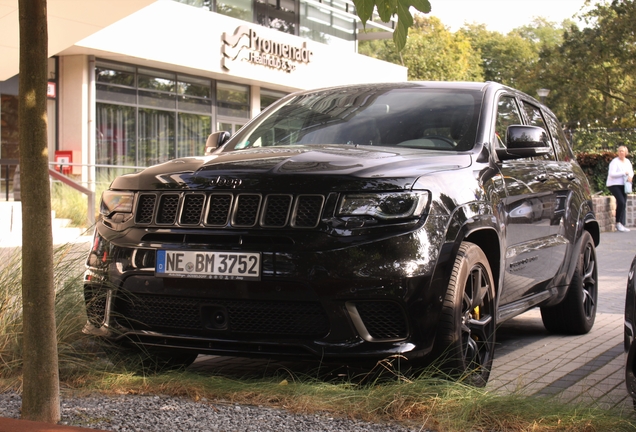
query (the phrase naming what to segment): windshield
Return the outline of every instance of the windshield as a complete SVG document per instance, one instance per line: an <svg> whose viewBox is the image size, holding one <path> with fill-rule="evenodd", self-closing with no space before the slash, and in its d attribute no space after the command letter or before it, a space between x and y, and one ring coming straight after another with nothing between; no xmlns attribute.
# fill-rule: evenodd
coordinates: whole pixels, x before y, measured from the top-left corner
<svg viewBox="0 0 636 432"><path fill-rule="evenodd" d="M305 94L293 95L253 123L240 131L222 151L227 151L251 148L279 146L334 144L382 146L391 146L462 151L471 149L474 145L482 94L475 90L410 87L401 88L376 86L357 86L349 88L340 88Z"/></svg>

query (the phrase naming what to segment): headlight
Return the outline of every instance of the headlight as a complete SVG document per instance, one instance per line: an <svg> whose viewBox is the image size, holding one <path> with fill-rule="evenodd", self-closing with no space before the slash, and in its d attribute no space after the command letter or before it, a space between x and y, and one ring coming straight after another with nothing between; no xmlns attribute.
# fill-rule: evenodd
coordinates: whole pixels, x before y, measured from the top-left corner
<svg viewBox="0 0 636 432"><path fill-rule="evenodd" d="M403 218L418 217L422 215L428 203L429 195L427 192L394 192L390 193L371 193L349 194L343 197L338 208L338 216L371 216L379 219L386 220Z"/></svg>
<svg viewBox="0 0 636 432"><path fill-rule="evenodd" d="M134 193L130 192L124 192L108 190L103 192L101 201L100 210L100 214L107 216L114 212L121 213L131 213L134 199Z"/></svg>

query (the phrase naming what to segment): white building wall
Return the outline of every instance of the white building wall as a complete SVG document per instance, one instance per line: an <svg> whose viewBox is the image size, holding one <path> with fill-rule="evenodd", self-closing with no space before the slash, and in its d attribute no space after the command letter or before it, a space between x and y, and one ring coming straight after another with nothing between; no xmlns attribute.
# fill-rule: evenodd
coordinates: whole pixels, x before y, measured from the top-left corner
<svg viewBox="0 0 636 432"><path fill-rule="evenodd" d="M73 151L73 163L87 164L87 152L82 150L87 148L89 141L89 131L88 118L89 112L88 89L88 58L84 54L59 57L58 95L59 101L58 123L59 127L58 136L59 150L68 150ZM73 167L73 174L81 174L81 167Z"/></svg>
<svg viewBox="0 0 636 432"><path fill-rule="evenodd" d="M407 68L352 52L348 49L326 45L229 17L172 1L159 1L82 40L66 52L73 53L94 53L97 57L139 64L155 63L156 67L207 76L212 78L247 84L258 85L273 89L290 91L353 83L370 82L403 81L407 80ZM296 47L304 46L313 53L308 63L295 63L296 70L290 72L249 62L244 59L249 50L247 37L243 37L232 54L241 53L236 61L226 62L230 70L222 67L223 53L223 35L231 36L242 26L254 30L261 39L274 41Z"/></svg>

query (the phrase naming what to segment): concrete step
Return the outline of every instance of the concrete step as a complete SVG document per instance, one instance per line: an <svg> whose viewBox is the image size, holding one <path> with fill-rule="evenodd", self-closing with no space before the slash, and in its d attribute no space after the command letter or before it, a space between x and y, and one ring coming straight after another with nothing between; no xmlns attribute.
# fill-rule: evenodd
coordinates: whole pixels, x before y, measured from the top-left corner
<svg viewBox="0 0 636 432"><path fill-rule="evenodd" d="M4 201L0 203L0 247L19 246L22 241L22 209L21 202L17 201ZM82 228L74 227L70 227L71 219L57 218L52 210L52 228L54 244L59 244L91 241L92 233Z"/></svg>

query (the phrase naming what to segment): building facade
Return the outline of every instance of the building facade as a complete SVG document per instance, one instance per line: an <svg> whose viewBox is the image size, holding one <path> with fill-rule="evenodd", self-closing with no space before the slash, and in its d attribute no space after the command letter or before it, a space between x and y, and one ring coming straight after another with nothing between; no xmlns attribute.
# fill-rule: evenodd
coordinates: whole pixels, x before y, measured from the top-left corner
<svg viewBox="0 0 636 432"><path fill-rule="evenodd" d="M234 132L272 102L293 91L359 82L403 81L407 79L406 68L357 54L356 49L360 25L350 1L278 0L138 0L138 9L69 44L52 55L49 61L49 146L51 161L71 162L67 172L80 176L83 182L94 183L102 171L112 175L114 167L144 167L177 157L202 155L208 133L220 130ZM3 77L0 69L1 111L2 115L0 159L17 158L17 76ZM104 2L91 0L98 8L91 13L101 14L100 8L118 8L119 1ZM389 32L390 24L372 23L366 27ZM49 34L66 31L50 24Z"/></svg>

